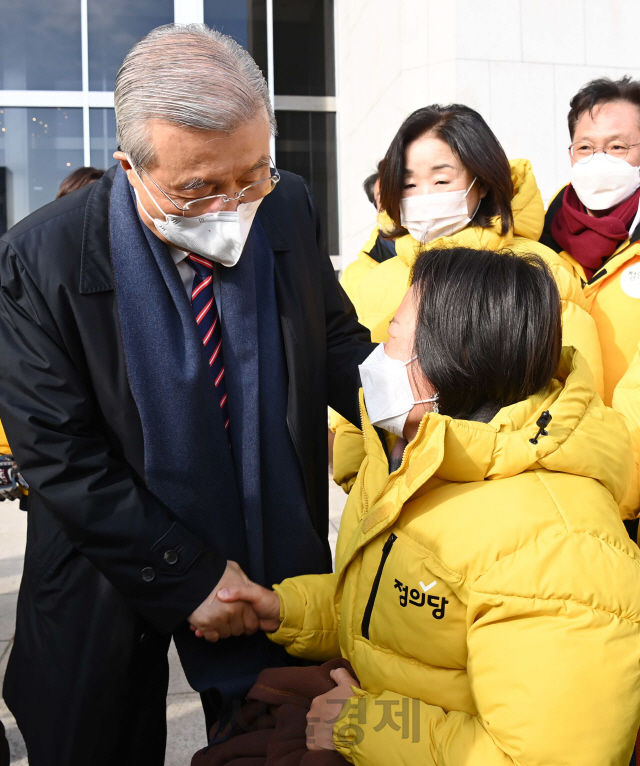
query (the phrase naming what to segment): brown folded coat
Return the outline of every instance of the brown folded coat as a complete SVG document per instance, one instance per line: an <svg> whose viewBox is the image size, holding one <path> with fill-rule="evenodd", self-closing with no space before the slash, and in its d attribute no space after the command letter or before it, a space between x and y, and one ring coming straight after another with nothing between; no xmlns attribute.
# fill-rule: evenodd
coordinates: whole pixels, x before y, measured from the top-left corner
<svg viewBox="0 0 640 766"><path fill-rule="evenodd" d="M329 675L331 670L344 667L353 676L351 665L345 660L335 659L320 666L271 668L262 671L247 697L248 701L235 715L235 734L221 742L199 751L193 757L191 766L345 766L346 760L335 751L308 751L306 744L306 715L314 698L333 689L336 685Z"/></svg>

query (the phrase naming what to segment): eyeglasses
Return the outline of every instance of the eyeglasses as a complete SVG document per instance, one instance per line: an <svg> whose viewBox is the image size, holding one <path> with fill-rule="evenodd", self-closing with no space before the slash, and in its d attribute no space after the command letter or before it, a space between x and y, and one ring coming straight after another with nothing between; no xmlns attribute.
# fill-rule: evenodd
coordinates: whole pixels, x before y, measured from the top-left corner
<svg viewBox="0 0 640 766"><path fill-rule="evenodd" d="M568 147L572 156L576 161L585 163L590 160L597 149L601 149L608 159L614 158L624 160L632 147L640 145L639 143L628 145L626 142L618 140L611 140L603 147L595 147L590 141L582 141L573 143Z"/></svg>
<svg viewBox="0 0 640 766"><path fill-rule="evenodd" d="M246 186L231 196L223 194L212 195L192 200L182 207L172 199L155 181L145 169L140 169L160 192L175 208L184 213L189 212L197 215L206 213L209 201L218 198L224 204L241 200L245 202L255 202L267 196L275 187L280 180L280 174L271 161L269 169L269 176Z"/></svg>

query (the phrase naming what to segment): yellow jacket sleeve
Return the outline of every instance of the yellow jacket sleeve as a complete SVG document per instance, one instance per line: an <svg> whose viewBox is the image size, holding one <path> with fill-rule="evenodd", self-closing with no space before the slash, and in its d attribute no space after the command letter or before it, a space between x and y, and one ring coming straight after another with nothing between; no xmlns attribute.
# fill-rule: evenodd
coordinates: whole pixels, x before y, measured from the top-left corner
<svg viewBox="0 0 640 766"><path fill-rule="evenodd" d="M9 446L8 442L2 423L0 423L0 454L11 454L11 450Z"/></svg>
<svg viewBox="0 0 640 766"><path fill-rule="evenodd" d="M344 271L340 280L341 285L354 305L356 304L359 292L360 284L366 275L378 264L365 253L361 253L359 258L348 265Z"/></svg>
<svg viewBox="0 0 640 766"><path fill-rule="evenodd" d="M280 598L281 610L281 624L279 630L267 635L271 640L284 646L289 654L296 657L318 661L327 661L341 656L338 635L338 625L335 608L335 574L307 575L288 579L273 588Z"/></svg>
<svg viewBox="0 0 640 766"><path fill-rule="evenodd" d="M639 515L640 511L640 345L639 349L626 372L617 385L612 398L612 407L623 416L630 432L635 464L635 472L628 493L620 507L621 514L623 519L632 519Z"/></svg>
<svg viewBox="0 0 640 766"><path fill-rule="evenodd" d="M457 766L463 764L489 766L548 766L554 764L573 766L627 766L640 718L640 712L628 701L637 699L637 623L589 603L579 603L568 593L566 598L520 597L504 587L501 593L494 592L491 581L485 583L487 592L471 591L467 622L468 674L478 715L444 709L428 703L429 689L424 690L421 701L410 700L388 690L376 695L357 690L334 727L334 741L339 752L356 766L387 766L392 763L407 766ZM534 555L549 558L553 551L537 549L525 557L528 568L534 568ZM509 579L506 565L502 585Z"/></svg>
<svg viewBox="0 0 640 766"><path fill-rule="evenodd" d="M360 467L365 457L364 441L362 431L340 416L337 416L333 449L333 479L348 495L354 484Z"/></svg>

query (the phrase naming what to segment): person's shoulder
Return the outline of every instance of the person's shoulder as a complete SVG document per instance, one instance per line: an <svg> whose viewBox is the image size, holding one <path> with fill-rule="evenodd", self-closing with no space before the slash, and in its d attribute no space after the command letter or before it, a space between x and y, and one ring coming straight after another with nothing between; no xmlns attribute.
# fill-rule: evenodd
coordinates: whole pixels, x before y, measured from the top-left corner
<svg viewBox="0 0 640 766"><path fill-rule="evenodd" d="M537 470L495 483L509 489L500 505L487 521L488 529L484 533L480 522L476 528L476 552L469 551L469 566L466 572L474 590L485 593L499 593L508 597L581 604L586 607L640 620L640 553L628 536L620 520L617 506L609 491L594 479L545 470Z"/></svg>
<svg viewBox="0 0 640 766"><path fill-rule="evenodd" d="M108 252L108 224L110 192L115 168L106 173L101 179L55 200L32 213L15 225L0 238L0 263L5 264L8 259L17 259L36 283L77 280L85 241L92 242L94 247L104 247Z"/></svg>
<svg viewBox="0 0 640 766"><path fill-rule="evenodd" d="M564 252L556 252L543 243L521 237L515 237L512 249L519 254L532 254L540 256L546 263L555 277L562 298L583 305L584 298L580 276Z"/></svg>
<svg viewBox="0 0 640 766"><path fill-rule="evenodd" d="M257 216L264 224L270 221L282 234L292 230L301 230L310 231L314 230L317 214L312 192L304 178L294 173L283 170L279 170L280 179L273 191L263 199L258 209Z"/></svg>
<svg viewBox="0 0 640 766"><path fill-rule="evenodd" d="M279 170L280 178L276 188L277 194L274 198L282 198L293 204L303 204L306 208L313 199L313 195L307 181L301 176L292 172L284 170Z"/></svg>
<svg viewBox="0 0 640 766"><path fill-rule="evenodd" d="M91 184L53 201L36 210L10 228L0 239L2 243L10 244L13 249L19 248L30 241L34 241L45 237L48 244L55 246L56 237L82 235L82 222L84 218L88 197L91 191Z"/></svg>
<svg viewBox="0 0 640 766"><path fill-rule="evenodd" d="M562 259L560 255L548 246L539 241L518 235L516 235L513 240L512 249L519 254L525 254L529 253L538 255L550 263L560 263Z"/></svg>
<svg viewBox="0 0 640 766"><path fill-rule="evenodd" d="M356 260L351 262L344 270L340 279L341 285L354 305L358 304L358 294L362 281L371 270L379 265L374 261L365 253L361 252Z"/></svg>

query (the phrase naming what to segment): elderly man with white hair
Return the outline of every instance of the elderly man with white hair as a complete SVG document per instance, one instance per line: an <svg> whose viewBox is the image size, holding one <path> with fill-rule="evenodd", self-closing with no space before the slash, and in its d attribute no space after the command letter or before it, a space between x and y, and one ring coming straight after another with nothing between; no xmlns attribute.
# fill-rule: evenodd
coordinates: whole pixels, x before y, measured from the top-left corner
<svg viewBox="0 0 640 766"><path fill-rule="evenodd" d="M221 718L244 695L262 668L287 663L283 652L257 632L258 620L250 607L218 601L217 590L251 579L267 586L291 576L329 571L326 421L327 404L357 423L358 365L373 349L325 254L316 207L304 179L274 168L268 149L275 122L265 82L253 59L235 41L202 25L168 26L154 30L129 52L118 75L115 92L120 164L96 183L56 200L19 223L0 239L0 414L17 460L30 487L28 540L14 643L3 693L26 740L30 766L160 765L164 762L168 644L173 635L189 681L201 694L209 723Z"/></svg>

